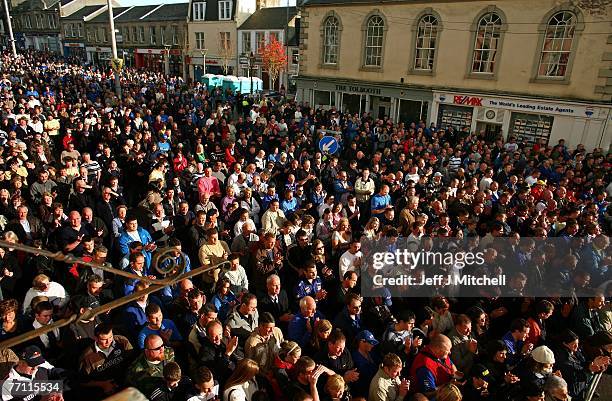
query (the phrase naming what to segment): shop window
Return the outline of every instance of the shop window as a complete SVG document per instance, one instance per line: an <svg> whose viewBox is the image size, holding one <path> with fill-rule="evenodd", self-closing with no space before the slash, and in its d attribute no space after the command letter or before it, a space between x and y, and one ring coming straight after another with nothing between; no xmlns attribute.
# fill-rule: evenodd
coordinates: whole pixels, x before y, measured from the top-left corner
<svg viewBox="0 0 612 401"><path fill-rule="evenodd" d="M473 112L473 108L469 107L454 106L441 104L440 107L438 123L439 128L445 129L453 127L455 131L462 131L466 126L469 130L472 124Z"/></svg>
<svg viewBox="0 0 612 401"><path fill-rule="evenodd" d="M417 123L418 122L425 119L427 115L428 107L428 102L418 101L420 100L414 100L400 99L399 105L398 118L398 122L403 122L407 125L413 122Z"/></svg>
<svg viewBox="0 0 612 401"><path fill-rule="evenodd" d="M315 90L314 93L314 104L317 106L327 106L331 107L335 106L335 93L328 91L321 91Z"/></svg>
<svg viewBox="0 0 612 401"><path fill-rule="evenodd" d="M554 117L550 116L533 114L521 113L512 113L511 118L509 133L517 138L517 141L529 144L543 143L548 144L553 124Z"/></svg>

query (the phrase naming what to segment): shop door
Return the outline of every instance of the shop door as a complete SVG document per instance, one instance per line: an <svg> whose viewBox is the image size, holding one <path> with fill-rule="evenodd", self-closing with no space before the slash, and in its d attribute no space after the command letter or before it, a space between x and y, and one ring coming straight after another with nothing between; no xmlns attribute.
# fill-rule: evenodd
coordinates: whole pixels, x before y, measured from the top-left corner
<svg viewBox="0 0 612 401"><path fill-rule="evenodd" d="M484 131L486 138L496 138L501 132L502 128L502 124L498 124L486 122L478 122L477 124L476 131L477 135Z"/></svg>

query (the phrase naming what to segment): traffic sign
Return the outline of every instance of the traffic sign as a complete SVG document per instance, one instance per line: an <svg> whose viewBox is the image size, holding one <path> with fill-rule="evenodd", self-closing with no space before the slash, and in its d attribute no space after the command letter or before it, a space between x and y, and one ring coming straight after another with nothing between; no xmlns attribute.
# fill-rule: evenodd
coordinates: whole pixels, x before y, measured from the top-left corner
<svg viewBox="0 0 612 401"><path fill-rule="evenodd" d="M115 72L119 72L122 70L124 62L124 60L119 58L115 58L111 60L111 67Z"/></svg>
<svg viewBox="0 0 612 401"><path fill-rule="evenodd" d="M329 154L334 154L339 150L339 146L338 142L335 137L331 136L324 136L319 142L319 150L324 153Z"/></svg>
<svg viewBox="0 0 612 401"><path fill-rule="evenodd" d="M249 64L249 60L248 57L241 56L240 58L239 56L239 64L243 65L247 65Z"/></svg>

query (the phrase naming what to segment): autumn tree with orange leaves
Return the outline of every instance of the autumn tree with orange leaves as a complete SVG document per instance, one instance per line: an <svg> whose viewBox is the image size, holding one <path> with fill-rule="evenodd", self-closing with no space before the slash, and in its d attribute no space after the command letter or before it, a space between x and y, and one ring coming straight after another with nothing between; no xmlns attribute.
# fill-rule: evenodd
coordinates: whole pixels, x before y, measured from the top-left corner
<svg viewBox="0 0 612 401"><path fill-rule="evenodd" d="M275 38L273 38L261 48L259 54L262 58L263 68L267 71L272 82L272 88L275 88L275 83L281 73L286 69L287 57L284 46Z"/></svg>

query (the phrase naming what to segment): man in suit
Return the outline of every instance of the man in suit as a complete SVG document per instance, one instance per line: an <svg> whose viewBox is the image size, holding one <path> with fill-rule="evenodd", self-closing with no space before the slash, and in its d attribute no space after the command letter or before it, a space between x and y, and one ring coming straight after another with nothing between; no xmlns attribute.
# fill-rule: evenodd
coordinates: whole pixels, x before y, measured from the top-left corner
<svg viewBox="0 0 612 401"><path fill-rule="evenodd" d="M96 203L95 214L103 221L107 228L112 228L112 222L115 217L116 211L116 206L112 199L112 189L108 187L103 187L101 195L101 199Z"/></svg>
<svg viewBox="0 0 612 401"><path fill-rule="evenodd" d="M27 245L32 245L34 240L45 238L45 229L41 220L34 216L29 216L29 209L25 206L20 206L17 211L18 213L18 217L10 222L6 227L7 231L13 231L18 237L21 242Z"/></svg>
<svg viewBox="0 0 612 401"><path fill-rule="evenodd" d="M286 291L281 288L280 276L273 274L267 278L266 282L267 292L259 301L259 309L261 313L265 312L269 312L279 324L279 327L284 331L286 331L288 323L293 319L293 315L290 309L288 297Z"/></svg>

